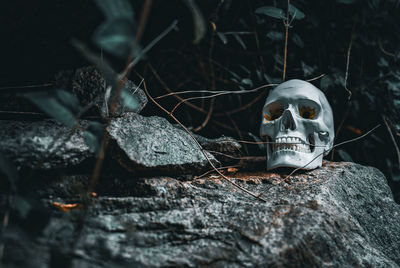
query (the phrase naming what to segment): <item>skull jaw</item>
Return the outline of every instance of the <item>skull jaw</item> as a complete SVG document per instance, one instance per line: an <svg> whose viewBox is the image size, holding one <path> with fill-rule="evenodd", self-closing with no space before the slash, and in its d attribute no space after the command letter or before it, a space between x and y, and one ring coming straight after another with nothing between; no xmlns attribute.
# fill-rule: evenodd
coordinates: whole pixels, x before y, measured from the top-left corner
<svg viewBox="0 0 400 268"><path fill-rule="evenodd" d="M298 168L306 170L311 170L322 166L322 161L323 155L320 150L316 150L312 153L302 153L294 151L283 151L277 152L272 155L267 155L267 170L270 170L281 167L285 167Z"/></svg>

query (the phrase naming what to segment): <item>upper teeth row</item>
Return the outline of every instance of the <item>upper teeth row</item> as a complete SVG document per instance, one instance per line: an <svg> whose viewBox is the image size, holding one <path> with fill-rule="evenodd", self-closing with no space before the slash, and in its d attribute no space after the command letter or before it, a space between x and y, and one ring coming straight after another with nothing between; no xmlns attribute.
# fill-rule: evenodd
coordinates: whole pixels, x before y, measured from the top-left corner
<svg viewBox="0 0 400 268"><path fill-rule="evenodd" d="M275 139L275 143L304 143L300 138L296 137L280 137Z"/></svg>

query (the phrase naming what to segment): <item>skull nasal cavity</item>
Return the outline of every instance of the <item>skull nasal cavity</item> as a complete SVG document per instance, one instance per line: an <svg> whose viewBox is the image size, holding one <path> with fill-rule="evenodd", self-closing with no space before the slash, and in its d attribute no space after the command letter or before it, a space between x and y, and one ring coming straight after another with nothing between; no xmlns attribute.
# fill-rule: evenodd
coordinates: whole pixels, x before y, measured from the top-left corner
<svg viewBox="0 0 400 268"><path fill-rule="evenodd" d="M296 124L293 117L292 112L291 114L290 110L285 110L282 116L280 124L281 130L289 130L287 129L293 130L296 128Z"/></svg>

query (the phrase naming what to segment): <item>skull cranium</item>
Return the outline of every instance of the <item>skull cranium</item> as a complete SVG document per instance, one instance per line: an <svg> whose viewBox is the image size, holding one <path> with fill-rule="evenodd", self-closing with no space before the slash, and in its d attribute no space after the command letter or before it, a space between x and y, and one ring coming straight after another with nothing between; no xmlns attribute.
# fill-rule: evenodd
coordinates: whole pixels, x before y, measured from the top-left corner
<svg viewBox="0 0 400 268"><path fill-rule="evenodd" d="M262 139L268 141L266 148L267 152L267 170L279 167L290 167L308 169L313 169L322 165L322 158L332 149L334 138L334 123L332 110L323 92L308 82L300 80L290 80L281 84L271 91L263 108L262 119L260 130L260 135Z"/></svg>

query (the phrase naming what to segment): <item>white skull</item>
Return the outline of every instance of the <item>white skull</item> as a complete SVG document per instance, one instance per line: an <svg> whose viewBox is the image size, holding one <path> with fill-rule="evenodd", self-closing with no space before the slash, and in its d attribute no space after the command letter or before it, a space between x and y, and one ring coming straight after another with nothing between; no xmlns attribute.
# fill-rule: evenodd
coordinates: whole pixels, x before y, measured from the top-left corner
<svg viewBox="0 0 400 268"><path fill-rule="evenodd" d="M321 166L323 156L329 153L332 148L334 139L334 126L332 110L323 92L308 82L300 80L290 80L281 84L271 91L263 108L262 119L260 130L260 135L262 139L268 142L266 148L267 152L267 170L279 167L290 167L308 169L313 169Z"/></svg>

